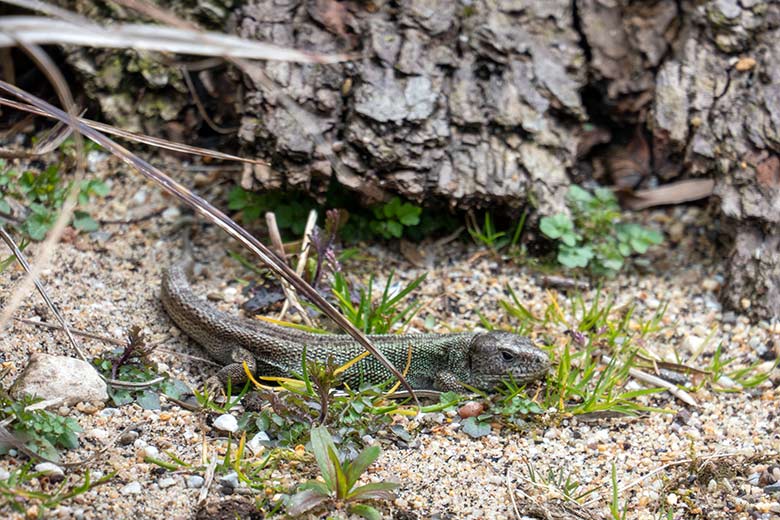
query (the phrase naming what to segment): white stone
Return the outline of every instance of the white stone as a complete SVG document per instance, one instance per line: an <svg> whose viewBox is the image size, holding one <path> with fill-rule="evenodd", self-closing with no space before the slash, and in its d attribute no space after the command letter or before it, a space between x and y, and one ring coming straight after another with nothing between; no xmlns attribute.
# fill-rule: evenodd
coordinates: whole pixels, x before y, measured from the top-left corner
<svg viewBox="0 0 780 520"><path fill-rule="evenodd" d="M84 361L66 356L54 356L40 353L36 353L31 356L26 367L13 384L10 390L12 397L19 398L25 395L31 395L46 399L61 398L66 405L73 405L79 402L105 402L108 398L106 384L100 377L92 365Z"/></svg>
<svg viewBox="0 0 780 520"><path fill-rule="evenodd" d="M50 476L64 476L64 472L62 468L55 464L48 462L43 462L35 465L35 471Z"/></svg>
<svg viewBox="0 0 780 520"><path fill-rule="evenodd" d="M130 482L121 488L120 491L121 495L138 494L142 492L142 485L138 482Z"/></svg>
<svg viewBox="0 0 780 520"><path fill-rule="evenodd" d="M238 429L238 424L237 420L233 415L229 414L224 414L215 419L213 424L215 428L232 433L236 432Z"/></svg>
<svg viewBox="0 0 780 520"><path fill-rule="evenodd" d="M158 486L162 489L164 489L172 486L176 484L176 480L175 479L171 477L167 477L167 478L162 479L158 482Z"/></svg>
<svg viewBox="0 0 780 520"><path fill-rule="evenodd" d="M204 483L204 478L198 475L192 475L187 478L187 488L201 488Z"/></svg>

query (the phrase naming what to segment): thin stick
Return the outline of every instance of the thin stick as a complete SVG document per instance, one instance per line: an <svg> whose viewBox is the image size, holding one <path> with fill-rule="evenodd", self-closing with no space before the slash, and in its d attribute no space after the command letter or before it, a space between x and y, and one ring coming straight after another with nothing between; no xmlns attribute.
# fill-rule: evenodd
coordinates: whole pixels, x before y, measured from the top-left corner
<svg viewBox="0 0 780 520"><path fill-rule="evenodd" d="M304 271L309 251L310 237L316 223L317 218L317 214L316 210L312 209L309 214L305 228L298 260L296 267L296 273L300 276L302 276ZM283 307L277 319L282 320L289 308L289 300L286 299L283 305Z"/></svg>
<svg viewBox="0 0 780 520"><path fill-rule="evenodd" d="M635 368L629 368L629 374L636 379L653 386L659 386L664 388L674 396L689 405L695 407L699 406L696 400L689 394L675 385L661 378ZM611 357L605 354L601 356L604 363L609 364L613 361Z"/></svg>
<svg viewBox="0 0 780 520"><path fill-rule="evenodd" d="M274 213L268 211L265 215L271 241L273 246L279 256L281 262L286 263L286 257L283 244ZM306 324L313 327L314 324L297 298L297 294L293 287L284 280L282 280L281 285L286 297L286 301L290 303L291 306L297 310Z"/></svg>

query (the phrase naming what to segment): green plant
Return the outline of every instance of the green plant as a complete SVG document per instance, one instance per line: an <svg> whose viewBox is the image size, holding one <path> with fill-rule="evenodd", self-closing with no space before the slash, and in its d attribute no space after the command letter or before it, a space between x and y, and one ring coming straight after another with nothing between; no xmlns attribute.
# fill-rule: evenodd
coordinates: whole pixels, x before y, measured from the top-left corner
<svg viewBox="0 0 780 520"><path fill-rule="evenodd" d="M400 309L401 302L415 290L419 287L425 278L425 274L418 277L394 294L391 293L393 275L391 271L383 290L379 302L374 302L372 296L374 276L370 276L367 288L360 289L357 302L353 302L353 292L345 276L337 271L333 273L332 290L340 310L356 327L368 334L383 334L391 332L392 327L399 323L403 324L409 321L418 311L421 307L420 302L413 302Z"/></svg>
<svg viewBox="0 0 780 520"><path fill-rule="evenodd" d="M516 256L523 253L519 246L519 243L528 213L524 212L510 237L508 231L498 231L493 222L490 212L485 212L484 217L483 225L479 226L473 214L468 214L467 223L467 229L472 238L476 243L484 246L496 253L505 249L509 252L510 256Z"/></svg>
<svg viewBox="0 0 780 520"><path fill-rule="evenodd" d="M235 186L228 194L228 208L237 211L241 211L244 223L259 219L264 213L271 211L275 212L277 224L281 231L288 231L297 236L304 232L305 226L309 211L317 206L314 201L305 197L299 197L292 194L277 191L264 193L257 193L245 190L239 186Z"/></svg>
<svg viewBox="0 0 780 520"><path fill-rule="evenodd" d="M349 513L358 515L370 520L382 518L380 514L373 506L360 503L369 500L391 500L394 496L392 491L398 488L398 484L387 482L379 482L356 486L358 480L368 467L377 459L381 452L378 446L365 447L352 462L341 462L331 435L325 427L319 426L311 430L311 448L321 472L322 480L310 480L300 486L295 494L291 496L287 503L287 513L296 516L322 506L328 501L335 500L337 504L345 503Z"/></svg>
<svg viewBox="0 0 780 520"><path fill-rule="evenodd" d="M10 427L16 438L23 442L32 451L46 458L53 460L59 460L59 449L73 449L78 447L78 435L82 430L79 424L72 418L64 417L42 409L30 408L41 399L26 397L21 400L14 400L4 392L0 396L0 415L3 420L12 418L13 422ZM8 446L3 449L7 450Z"/></svg>
<svg viewBox="0 0 780 520"><path fill-rule="evenodd" d="M62 164L53 164L38 173L30 170L21 173L6 166L4 161L0 160L0 213L12 215L11 199L15 200L23 206L23 215L19 218L16 227L26 236L33 240L42 240L53 225L72 185L72 182L65 182L60 172ZM109 191L108 186L101 180L92 179L83 181L79 187L78 202L80 207L86 207L94 197L105 197ZM72 227L82 231L95 231L99 226L84 209L76 209L73 214Z"/></svg>
<svg viewBox="0 0 780 520"><path fill-rule="evenodd" d="M80 495L110 480L115 476L116 472L109 473L95 481L91 481L89 469L84 472L83 482L74 485L71 479L67 478L57 485L53 491L41 491L31 488L36 487L43 487L46 480L41 478L43 474L32 470L32 462L10 470L8 478L0 481L0 513L8 512L6 508L20 514L25 514L27 519L34 515L40 518L47 518L46 512L55 508L64 502Z"/></svg>
<svg viewBox="0 0 780 520"><path fill-rule="evenodd" d="M400 197L393 197L389 202L373 207L374 220L369 224L373 232L382 237L387 239L392 238L399 238L403 235L405 227L411 227L419 224L422 208L411 204L407 202L402 203Z"/></svg>
<svg viewBox="0 0 780 520"><path fill-rule="evenodd" d="M613 520L625 520L627 517L628 509L626 500L621 509L619 502L619 489L617 479L616 467L614 463L611 464L611 489L612 493L609 510Z"/></svg>
<svg viewBox="0 0 780 520"><path fill-rule="evenodd" d="M145 383L160 377L155 365L148 357L153 349L146 344L140 327L135 327L129 332L127 344L122 348L115 349L102 358L96 358L93 363L101 374L108 378L133 383ZM176 379L166 378L145 388L134 389L117 387L109 385L107 393L116 407L136 401L143 409L160 409L159 393L163 393L177 399L189 391L187 385Z"/></svg>
<svg viewBox="0 0 780 520"><path fill-rule="evenodd" d="M613 276L623 267L625 259L635 254L644 254L650 246L662 243L663 235L658 231L645 228L637 224L621 222L621 216L617 199L610 189L597 188L591 193L577 186L572 186L566 196L571 215L559 214L543 217L540 221L540 230L544 235L558 243L557 261L566 268L588 268L591 273L598 276Z"/></svg>

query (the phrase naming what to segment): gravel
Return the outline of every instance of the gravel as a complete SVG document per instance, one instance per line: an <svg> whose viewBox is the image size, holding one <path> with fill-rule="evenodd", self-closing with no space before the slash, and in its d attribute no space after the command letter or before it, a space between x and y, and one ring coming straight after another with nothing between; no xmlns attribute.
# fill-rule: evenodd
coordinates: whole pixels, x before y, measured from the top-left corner
<svg viewBox="0 0 780 520"><path fill-rule="evenodd" d="M552 415L521 430L497 429L476 440L466 435L452 414L434 413L421 418L397 417L394 425L414 433L414 442L402 448L384 441L383 453L363 478L366 482L388 480L402 483L395 502L381 505L386 516L402 518L508 518L563 506L559 490L539 484L550 475L569 476L593 492L584 499L586 510L596 515L608 512L613 467L632 519L657 518L660 508L672 505L677 517L691 512L691 503L701 508L701 518L775 518L780 512L776 482L760 486L748 476L768 472L780 462L777 371L771 380L749 392L716 392L705 385L693 394L700 406L691 409L665 394L646 399L648 404L672 412L594 420ZM172 376L197 386L216 370L201 350L186 339L165 315L158 300L160 272L180 255L176 210L167 210L162 218L101 227L101 238L71 234L58 247L54 263L40 277L74 328L115 335L128 333L136 324L146 328L149 340L162 342L152 357L167 366ZM646 348L666 360L679 360L700 368L708 365L718 344L733 368L758 363L771 368L780 344L780 323L753 322L741 314L722 310L716 300L724 279L703 226L709 216L701 209L679 207L647 214L648 221L663 226L681 222L686 233L649 256L649 267L606 281L601 292L614 298L615 308L635 307L635 315L647 318L668 302L661 333ZM224 452L228 427L215 421L213 433L200 417L162 398L163 410L143 410L134 404L111 409L97 402L90 407L62 407L60 411L77 420L88 435L82 435L80 448L66 454L65 461L82 459L104 447L103 430L112 438L128 425L138 425L91 465L93 470L118 473L112 480L61 506L51 517L181 519L194 517L203 476L184 473L180 478L144 461L144 455L165 458L167 450L196 467L203 464L204 440L209 446L208 457ZM498 304L510 286L531 312L541 317L554 294L567 314L569 298L553 289L543 289L529 268L503 261L474 246L454 242L444 246L424 245L434 260L428 268L415 268L395 251L396 245L361 247L362 260L346 267L378 275L380 284L392 269L403 284L427 272L420 294L427 307L412 323L410 331L448 331L467 330L479 324L478 311L501 328L512 325ZM213 304L236 314L243 297L236 279L249 275L224 252L238 249L224 235L210 227L195 234L196 257L207 265L194 288L200 294L216 293L231 296ZM59 333L12 322L0 338L0 348L11 367L8 382L20 372L30 354L75 355ZM118 220L169 204L156 189L127 176L116 177L111 195L96 208L99 219ZM269 489L289 489L312 475L296 464L280 464L269 476ZM23 273L12 267L0 275L0 301L7 299ZM219 495L218 488L239 488L238 478L216 477L209 498L214 502L240 499ZM21 317L40 315L40 299L31 294L16 314ZM114 348L94 340L81 340L88 358ZM0 478L18 463L10 456L0 458ZM697 457L698 472L689 472L691 454ZM585 302L595 298L595 289L583 292ZM30 245L28 252L34 259L38 246ZM262 452L259 438L252 449ZM678 482L674 488L663 488L670 481Z"/></svg>

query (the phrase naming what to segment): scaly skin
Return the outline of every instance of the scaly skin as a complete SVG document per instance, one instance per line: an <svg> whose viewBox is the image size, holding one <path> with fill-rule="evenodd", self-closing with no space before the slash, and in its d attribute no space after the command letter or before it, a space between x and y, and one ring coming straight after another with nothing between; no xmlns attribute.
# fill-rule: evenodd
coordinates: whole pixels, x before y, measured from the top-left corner
<svg viewBox="0 0 780 520"><path fill-rule="evenodd" d="M304 344L308 359L326 361L330 355L339 366L365 351L349 335L329 335L308 333L255 320L243 319L222 312L195 296L190 287L187 275L189 261L170 266L162 278L161 300L166 311L179 328L198 343L217 361L225 365L208 383L224 385L230 378L233 385L243 385L247 379L242 364L245 360L253 374L272 376L288 376L300 370ZM543 378L550 366L547 354L538 348L526 337L504 332L481 333L370 335L370 339L398 369L403 370L407 363L408 351L412 350L411 363L406 377L413 388L462 391L462 383L488 391L504 377L511 375L516 382L523 383ZM369 355L344 373L344 382L356 388L361 382L380 383L391 378L390 372Z"/></svg>

